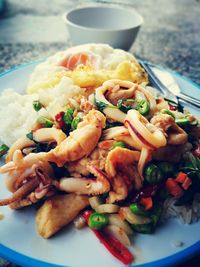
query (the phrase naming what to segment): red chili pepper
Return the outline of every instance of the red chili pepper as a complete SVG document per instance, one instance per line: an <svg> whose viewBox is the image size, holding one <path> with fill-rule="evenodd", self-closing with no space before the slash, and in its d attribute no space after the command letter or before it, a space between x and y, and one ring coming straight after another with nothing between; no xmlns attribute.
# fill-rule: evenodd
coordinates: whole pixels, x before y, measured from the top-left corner
<svg viewBox="0 0 200 267"><path fill-rule="evenodd" d="M173 111L176 111L178 109L176 107L170 104L169 105L169 109Z"/></svg>
<svg viewBox="0 0 200 267"><path fill-rule="evenodd" d="M156 101L157 104L159 104L163 102L163 99L162 98L158 98Z"/></svg>
<svg viewBox="0 0 200 267"><path fill-rule="evenodd" d="M61 129L64 128L65 124L65 123L63 119L64 112L62 111L58 113L55 117L55 119Z"/></svg>
<svg viewBox="0 0 200 267"><path fill-rule="evenodd" d="M195 149L193 153L195 157L200 157L200 145L199 147Z"/></svg>
<svg viewBox="0 0 200 267"><path fill-rule="evenodd" d="M145 187L142 188L142 190L141 188L139 192L136 192L135 196L134 194L133 197L131 199L131 204L132 202L136 202L138 201L142 198L152 197L152 196L156 195L158 189L158 185L149 185Z"/></svg>
<svg viewBox="0 0 200 267"><path fill-rule="evenodd" d="M118 240L112 236L107 233L105 234L103 231L91 229L96 236L99 240L108 250L111 254L123 263L127 265L131 263L132 263L133 259L134 259L133 256L127 248ZM93 212L94 211L89 210L85 210L83 214L84 219L88 222L89 218Z"/></svg>

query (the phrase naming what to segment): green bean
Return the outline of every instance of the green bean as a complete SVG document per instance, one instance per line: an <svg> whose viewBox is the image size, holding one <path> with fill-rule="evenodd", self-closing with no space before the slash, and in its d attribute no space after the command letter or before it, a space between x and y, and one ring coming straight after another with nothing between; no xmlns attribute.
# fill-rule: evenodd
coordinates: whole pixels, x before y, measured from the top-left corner
<svg viewBox="0 0 200 267"><path fill-rule="evenodd" d="M137 203L133 203L129 206L131 210L134 214L144 216L148 215L148 212L144 210L144 208L140 205Z"/></svg>
<svg viewBox="0 0 200 267"><path fill-rule="evenodd" d="M149 164L149 166L148 164L144 171L144 177L146 181L150 184L157 184L162 181L164 177L163 178L163 174L161 170L159 169L157 165L153 164Z"/></svg>
<svg viewBox="0 0 200 267"><path fill-rule="evenodd" d="M173 173L175 170L174 165L172 163L166 162L160 162L156 164L158 165L158 166L164 175L167 176L173 174Z"/></svg>

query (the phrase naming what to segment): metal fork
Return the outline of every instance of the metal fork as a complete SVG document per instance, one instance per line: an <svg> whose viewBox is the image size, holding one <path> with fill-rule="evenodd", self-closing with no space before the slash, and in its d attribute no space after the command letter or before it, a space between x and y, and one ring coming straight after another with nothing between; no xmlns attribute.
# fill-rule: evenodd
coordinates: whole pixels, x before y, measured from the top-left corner
<svg viewBox="0 0 200 267"><path fill-rule="evenodd" d="M165 73L165 77L168 81L168 87L165 86L159 78L158 75L159 77L158 73L155 73L153 69L154 66L148 63L141 61L140 60L140 64L145 70L148 74L150 83L157 89L167 98L173 102L175 102L177 105L181 99L182 104L183 103L186 103L196 107L199 108L200 108L200 100L197 99L187 95L182 92L181 91L178 85L171 74L167 72Z"/></svg>

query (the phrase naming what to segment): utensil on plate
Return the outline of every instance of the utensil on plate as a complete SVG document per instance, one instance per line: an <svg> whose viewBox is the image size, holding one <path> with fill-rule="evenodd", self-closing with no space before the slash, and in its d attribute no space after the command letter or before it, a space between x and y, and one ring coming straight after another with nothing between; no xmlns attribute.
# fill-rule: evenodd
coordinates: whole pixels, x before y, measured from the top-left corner
<svg viewBox="0 0 200 267"><path fill-rule="evenodd" d="M141 65L149 75L149 80L154 87L161 91L165 98L166 98L178 104L179 100L180 100L194 106L198 108L200 108L200 100L191 96L184 94L173 77L170 73L166 71L160 70L159 69L154 67L152 64L144 62L140 62Z"/></svg>
<svg viewBox="0 0 200 267"><path fill-rule="evenodd" d="M94 6L88 6L84 7L76 8L64 14L64 20L67 26L71 39L72 43L75 45L87 43L105 43L110 45L115 48L119 48L127 50L131 47L143 22L143 18L135 9L131 8L129 9L116 6L102 5L98 5Z"/></svg>

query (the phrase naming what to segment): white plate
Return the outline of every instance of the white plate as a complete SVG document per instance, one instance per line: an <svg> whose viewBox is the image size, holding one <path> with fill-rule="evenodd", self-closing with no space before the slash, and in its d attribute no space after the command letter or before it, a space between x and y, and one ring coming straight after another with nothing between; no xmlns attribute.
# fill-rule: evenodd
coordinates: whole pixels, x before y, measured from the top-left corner
<svg viewBox="0 0 200 267"><path fill-rule="evenodd" d="M29 208L19 211L15 211L11 210L7 207L0 207L0 211L6 216L0 223L0 255L22 266L48 266L93 267L118 267L123 265L111 255L97 239L89 229L77 230L72 227L67 227L54 237L48 240L43 239L37 234L35 224L35 208ZM168 221L157 229L155 234L147 235L137 234L134 238L131 250L135 257L135 261L132 265L139 267L168 266L180 262L200 250L200 221L191 225L184 225L173 219ZM0 78L0 90L11 87L20 92L24 92L30 74L38 63L31 63L17 68L1 75ZM180 75L172 73L184 92L194 95L200 98L200 92L198 86ZM9 195L4 185L4 179L1 177L0 197L3 198ZM182 241L184 245L182 247L176 248L172 245L174 241ZM197 109L192 111L197 114Z"/></svg>

